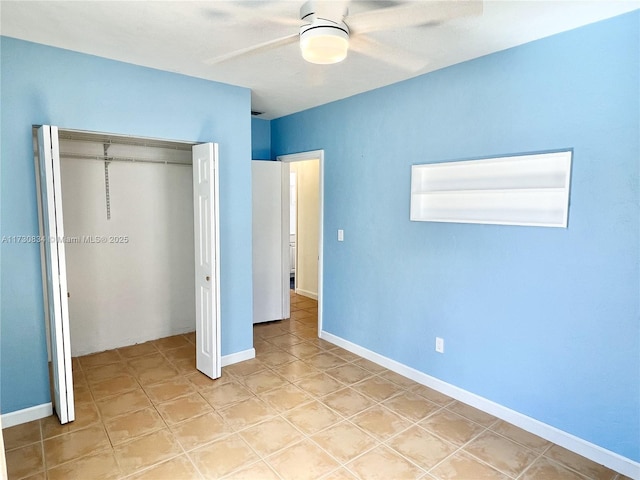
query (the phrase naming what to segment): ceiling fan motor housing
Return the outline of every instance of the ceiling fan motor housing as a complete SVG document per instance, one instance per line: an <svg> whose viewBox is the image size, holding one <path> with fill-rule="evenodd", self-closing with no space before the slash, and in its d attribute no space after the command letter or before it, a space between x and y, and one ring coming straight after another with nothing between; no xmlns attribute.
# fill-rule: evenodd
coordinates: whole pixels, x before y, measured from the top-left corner
<svg viewBox="0 0 640 480"><path fill-rule="evenodd" d="M348 28L344 22L338 23L322 19L316 19L313 23L304 25L300 29L300 46L302 53L304 59L312 63L321 64L330 64L339 62L345 59L347 54L349 41L349 32Z"/></svg>
<svg viewBox="0 0 640 480"><path fill-rule="evenodd" d="M300 27L300 46L303 58L310 63L321 64L331 64L339 62L346 58L349 44L349 29L343 20L347 10L322 12L315 10L313 2L306 2L302 7L300 12L301 20L308 22Z"/></svg>

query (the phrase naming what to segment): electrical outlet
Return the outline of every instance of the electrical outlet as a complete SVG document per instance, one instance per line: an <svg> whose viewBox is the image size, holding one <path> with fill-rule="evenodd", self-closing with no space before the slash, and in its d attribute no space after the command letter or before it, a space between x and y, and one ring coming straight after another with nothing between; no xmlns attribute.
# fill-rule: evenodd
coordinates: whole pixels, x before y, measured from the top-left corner
<svg viewBox="0 0 640 480"><path fill-rule="evenodd" d="M436 352L440 353L444 353L444 339L440 337L436 337L435 342L435 348Z"/></svg>

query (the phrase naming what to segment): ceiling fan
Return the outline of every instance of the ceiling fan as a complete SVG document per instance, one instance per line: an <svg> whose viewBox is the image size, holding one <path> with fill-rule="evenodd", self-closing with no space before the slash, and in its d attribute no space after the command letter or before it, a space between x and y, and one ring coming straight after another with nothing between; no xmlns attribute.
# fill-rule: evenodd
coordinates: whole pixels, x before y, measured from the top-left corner
<svg viewBox="0 0 640 480"><path fill-rule="evenodd" d="M400 52L373 39L368 33L406 28L437 25L457 18L480 15L483 10L483 0L432 0L393 2L388 6L389 2L363 2L367 4L381 3L384 7L349 15L349 1L307 0L300 9L300 19L280 18L274 19L279 23L291 25L295 22L298 26L298 31L294 33L222 55L205 62L209 64L218 64L241 57L260 53L294 43L299 42L302 56L307 62L318 64L331 64L343 61L351 50L411 70L418 70L426 64L425 60L404 52Z"/></svg>

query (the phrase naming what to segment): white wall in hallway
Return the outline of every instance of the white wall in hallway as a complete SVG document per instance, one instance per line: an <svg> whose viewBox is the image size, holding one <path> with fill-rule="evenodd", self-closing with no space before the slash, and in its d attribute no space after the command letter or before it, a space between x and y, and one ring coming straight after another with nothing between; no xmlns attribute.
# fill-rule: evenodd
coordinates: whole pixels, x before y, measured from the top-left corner
<svg viewBox="0 0 640 480"><path fill-rule="evenodd" d="M319 160L306 160L304 161L290 163L291 172L295 172L297 180L297 226L296 247L297 253L296 276L296 289L297 293L315 298L318 296L319 212Z"/></svg>

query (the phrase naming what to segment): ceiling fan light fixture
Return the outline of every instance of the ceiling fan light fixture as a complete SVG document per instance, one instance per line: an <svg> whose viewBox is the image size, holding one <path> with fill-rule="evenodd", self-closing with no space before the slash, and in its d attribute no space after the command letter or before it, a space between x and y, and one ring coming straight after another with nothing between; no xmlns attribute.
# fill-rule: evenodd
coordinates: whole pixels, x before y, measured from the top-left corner
<svg viewBox="0 0 640 480"><path fill-rule="evenodd" d="M311 24L301 27L300 34L300 46L303 58L310 63L319 64L333 64L343 61L347 55L349 43L349 34L347 26L343 23L339 24L327 21L317 21Z"/></svg>

